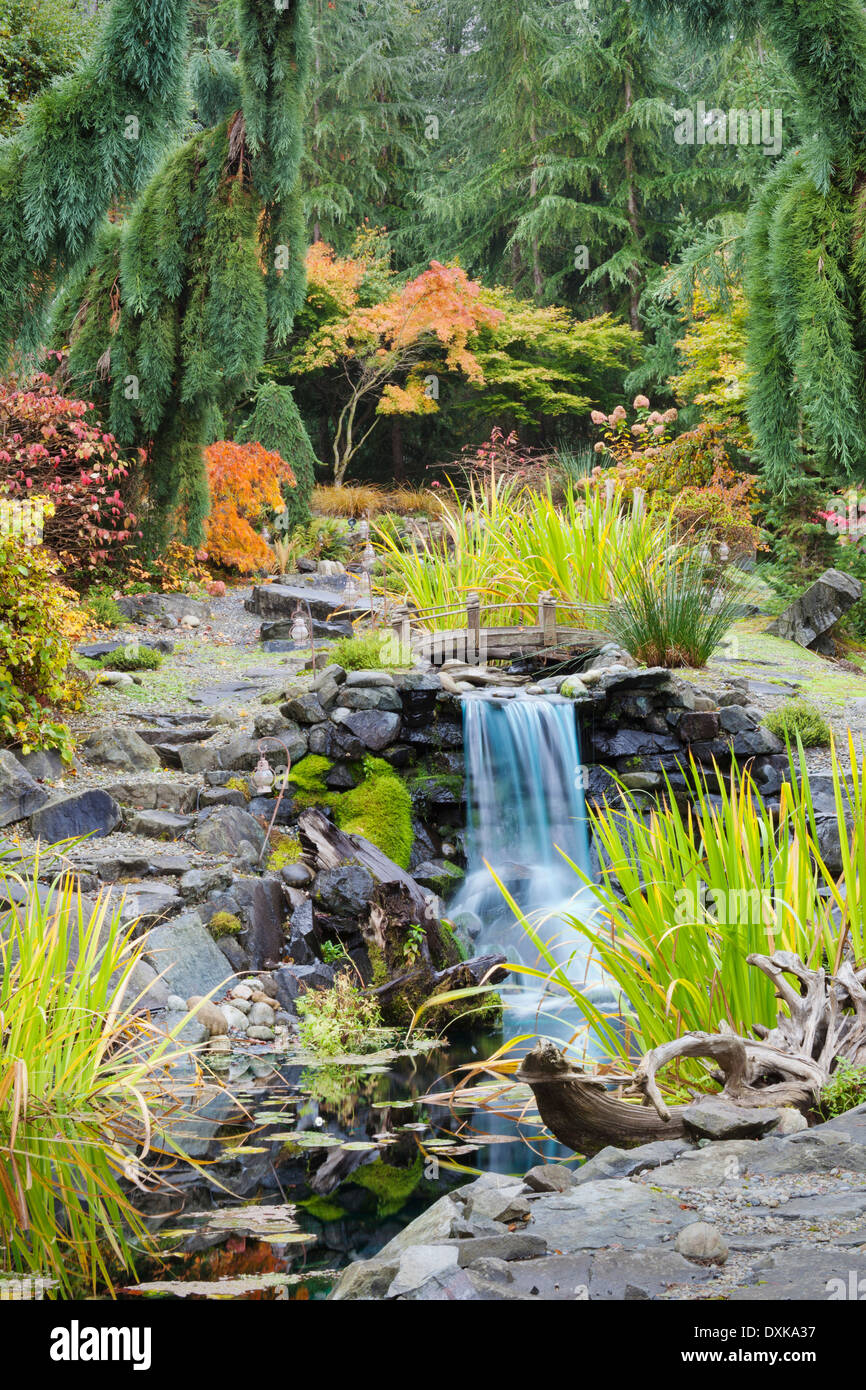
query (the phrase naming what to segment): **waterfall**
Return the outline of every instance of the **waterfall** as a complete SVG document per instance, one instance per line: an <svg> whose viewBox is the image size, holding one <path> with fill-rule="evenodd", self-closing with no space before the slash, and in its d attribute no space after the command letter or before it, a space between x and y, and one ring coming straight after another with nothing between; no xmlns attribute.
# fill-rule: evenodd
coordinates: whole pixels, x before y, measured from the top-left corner
<svg viewBox="0 0 866 1390"><path fill-rule="evenodd" d="M590 859L582 770L574 705L563 698L466 696L463 701L463 715L467 808L467 875L448 915L474 937L475 950L503 952L509 960L543 966L535 947L515 919L486 865L493 869L552 950L573 982L607 993L598 964L588 960L586 947L562 914L589 919L593 898L559 850L589 873ZM507 1004L521 1014L537 1011L543 990L523 983L509 993ZM573 1027L576 1015L548 992L543 1006L545 1015L568 1013Z"/></svg>

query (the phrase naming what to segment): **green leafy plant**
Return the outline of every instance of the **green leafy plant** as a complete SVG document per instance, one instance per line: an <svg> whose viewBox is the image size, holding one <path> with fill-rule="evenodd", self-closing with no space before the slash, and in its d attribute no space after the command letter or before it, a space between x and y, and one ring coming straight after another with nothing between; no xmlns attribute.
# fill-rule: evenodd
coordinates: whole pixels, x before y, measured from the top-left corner
<svg viewBox="0 0 866 1390"><path fill-rule="evenodd" d="M349 638L340 638L334 643L330 654L333 661L347 670L379 670L394 669L398 666L392 634L373 631Z"/></svg>
<svg viewBox="0 0 866 1390"><path fill-rule="evenodd" d="M570 994L613 1054L627 1061L634 1051L652 1048L687 1031L716 1031L721 1024L747 1036L756 1024L774 1025L778 1006L771 983L746 963L749 953L794 952L810 965L823 960L833 972L849 948L856 962L866 961L866 759L859 760L851 741L849 768L844 768L832 747L832 768L843 861L842 877L833 874L820 855L818 834L802 744L791 754L789 775L781 789L778 810L765 804L749 772L735 768L710 791L705 775L693 764L690 773L692 807L684 812L670 791L648 815L640 800L621 786L618 802L589 809L593 832L602 860L598 883L573 864L588 897L566 920L575 935L575 958L596 963L617 988L628 1023L624 1034L599 1014L540 925L522 917L509 894L505 894L545 965L513 968L530 976L550 980Z"/></svg>
<svg viewBox="0 0 866 1390"><path fill-rule="evenodd" d="M70 623L77 609L77 597L59 582L57 565L42 546L30 547L13 537L0 535L0 743L18 746L26 753L35 748L56 748L66 757L71 757L72 741L68 727L53 716L56 710L78 706L82 693L71 671Z"/></svg>
<svg viewBox="0 0 866 1390"><path fill-rule="evenodd" d="M127 621L111 592L93 588L85 596L86 606L93 619L94 623L101 628L112 628L121 626Z"/></svg>
<svg viewBox="0 0 866 1390"><path fill-rule="evenodd" d="M823 1088L817 1109L824 1120L830 1119L866 1102L866 1067L852 1065L840 1060L833 1072L827 1085Z"/></svg>
<svg viewBox="0 0 866 1390"><path fill-rule="evenodd" d="M299 1033L301 1045L327 1055L336 1055L346 1052L372 1052L380 1050L384 1045L381 1013L374 999L363 996L346 972L337 975L334 985L330 989L309 991L297 999L296 1007L301 1018Z"/></svg>
<svg viewBox="0 0 866 1390"><path fill-rule="evenodd" d="M349 958L345 947L342 942L336 942L326 941L322 943L320 951L321 958L323 962L329 965L334 965Z"/></svg>
<svg viewBox="0 0 866 1390"><path fill-rule="evenodd" d="M743 581L735 567L712 565L705 548L695 538L686 543L676 541L669 529L667 541L654 566L629 565L627 582L622 583L604 618L607 630L637 659L648 666L703 667L734 622L743 598Z"/></svg>
<svg viewBox="0 0 866 1390"><path fill-rule="evenodd" d="M103 669L125 672L159 669L163 662L163 657L159 652L142 644L134 643L106 654L98 659L97 665Z"/></svg>
<svg viewBox="0 0 866 1390"><path fill-rule="evenodd" d="M783 741L792 741L798 738L804 747L821 746L829 745L831 740L831 729L818 708L804 700L792 700L767 714L762 722L768 730Z"/></svg>

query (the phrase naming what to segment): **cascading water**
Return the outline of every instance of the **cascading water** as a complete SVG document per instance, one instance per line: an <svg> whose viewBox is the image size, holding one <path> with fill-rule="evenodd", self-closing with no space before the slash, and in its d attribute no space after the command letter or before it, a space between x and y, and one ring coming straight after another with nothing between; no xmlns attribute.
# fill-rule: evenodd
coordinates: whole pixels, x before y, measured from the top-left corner
<svg viewBox="0 0 866 1390"><path fill-rule="evenodd" d="M502 952L511 960L549 968L513 914L489 870L493 870L542 937L569 978L593 995L607 995L601 970L564 916L589 920L594 900L564 856L589 873L590 857L578 736L573 703L563 698L520 697L508 698L480 695L463 697L463 716L467 805L467 877L448 914L474 936L476 950ZM543 1009L546 1032L570 1035L579 1019L561 991L533 989L524 982L507 996L508 1007L522 1015Z"/></svg>

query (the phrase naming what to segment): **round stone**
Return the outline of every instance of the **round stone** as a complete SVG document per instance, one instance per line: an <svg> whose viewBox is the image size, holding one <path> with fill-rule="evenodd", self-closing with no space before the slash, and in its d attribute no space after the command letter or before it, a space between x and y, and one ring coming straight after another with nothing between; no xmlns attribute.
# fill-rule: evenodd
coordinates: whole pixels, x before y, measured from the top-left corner
<svg viewBox="0 0 866 1390"><path fill-rule="evenodd" d="M722 1234L716 1227L704 1222L694 1222L683 1228L676 1237L675 1248L684 1257L699 1263L724 1264L728 1258L729 1248Z"/></svg>

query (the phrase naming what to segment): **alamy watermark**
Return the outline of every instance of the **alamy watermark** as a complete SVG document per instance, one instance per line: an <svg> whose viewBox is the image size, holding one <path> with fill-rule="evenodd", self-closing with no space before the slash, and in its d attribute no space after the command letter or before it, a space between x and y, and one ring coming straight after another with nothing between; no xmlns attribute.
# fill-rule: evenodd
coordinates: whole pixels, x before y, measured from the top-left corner
<svg viewBox="0 0 866 1390"><path fill-rule="evenodd" d="M731 109L707 108L705 102L698 101L695 108L675 108L673 112L675 142L680 145L718 145L759 147L768 157L776 157L782 152L783 122L782 111L777 108Z"/></svg>
<svg viewBox="0 0 866 1390"><path fill-rule="evenodd" d="M11 537L21 540L28 546L40 544L43 538L45 514L45 504L43 498L19 499L0 498L0 538Z"/></svg>

